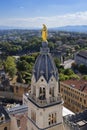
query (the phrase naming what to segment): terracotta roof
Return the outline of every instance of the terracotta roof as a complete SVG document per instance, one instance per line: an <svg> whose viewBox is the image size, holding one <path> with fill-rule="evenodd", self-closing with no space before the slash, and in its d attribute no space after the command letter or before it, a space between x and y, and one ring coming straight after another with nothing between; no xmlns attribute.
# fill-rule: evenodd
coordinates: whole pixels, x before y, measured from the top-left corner
<svg viewBox="0 0 87 130"><path fill-rule="evenodd" d="M83 92L86 92L87 94L87 80L80 80L72 79L74 80L70 79L72 80L68 80L61 82L63 83L71 86L72 87L77 89Z"/></svg>

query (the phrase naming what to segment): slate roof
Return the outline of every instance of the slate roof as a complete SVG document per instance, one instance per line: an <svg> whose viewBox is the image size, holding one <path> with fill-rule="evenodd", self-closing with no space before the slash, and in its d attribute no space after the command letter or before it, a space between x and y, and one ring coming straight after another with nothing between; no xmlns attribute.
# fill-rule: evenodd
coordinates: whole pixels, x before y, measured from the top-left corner
<svg viewBox="0 0 87 130"><path fill-rule="evenodd" d="M87 51L85 50L86 51L81 51L76 55L82 57L87 59Z"/></svg>
<svg viewBox="0 0 87 130"><path fill-rule="evenodd" d="M20 114L26 112L28 112L28 106L24 105L19 105L21 106L17 106L9 109L8 112L10 114Z"/></svg>
<svg viewBox="0 0 87 130"><path fill-rule="evenodd" d="M84 126L85 129L80 129L82 130L86 130L87 128L87 110L84 111L79 113L77 113L74 115L68 115L64 118L68 121L68 124L70 122L72 126L75 125L79 126L80 127Z"/></svg>
<svg viewBox="0 0 87 130"><path fill-rule="evenodd" d="M42 47L41 49L41 53L37 58L34 66L33 73L36 79L37 82L42 75L43 75L47 82L48 82L51 76L53 75L57 81L58 79L58 71L56 67L52 57L48 50L50 49L47 47L46 48Z"/></svg>
<svg viewBox="0 0 87 130"><path fill-rule="evenodd" d="M0 106L0 117L2 117L2 113L5 117L5 122L10 121L10 118L7 112L1 104ZM0 121L0 123L1 123L1 122ZM2 121L2 123L3 123L3 122Z"/></svg>

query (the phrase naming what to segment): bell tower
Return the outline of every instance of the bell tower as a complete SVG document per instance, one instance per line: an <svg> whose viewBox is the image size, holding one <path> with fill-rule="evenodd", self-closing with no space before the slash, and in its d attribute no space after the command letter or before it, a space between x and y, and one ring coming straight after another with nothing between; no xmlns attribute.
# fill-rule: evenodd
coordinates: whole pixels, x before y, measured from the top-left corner
<svg viewBox="0 0 87 130"><path fill-rule="evenodd" d="M28 98L28 130L63 130L63 126L62 111L62 107L63 101L59 92L59 86L58 84L59 80L58 71L56 67L52 57L50 53L50 49L48 47L48 43L47 41L43 41L42 43L42 47L40 49L40 54L37 58L33 69L31 81L31 90L27 96Z"/></svg>

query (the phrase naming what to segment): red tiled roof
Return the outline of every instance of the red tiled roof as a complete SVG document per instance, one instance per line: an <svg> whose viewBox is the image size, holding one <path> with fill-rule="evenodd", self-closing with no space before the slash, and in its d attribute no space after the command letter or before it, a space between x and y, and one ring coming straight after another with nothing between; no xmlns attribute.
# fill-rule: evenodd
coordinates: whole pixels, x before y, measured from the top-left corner
<svg viewBox="0 0 87 130"><path fill-rule="evenodd" d="M83 92L87 93L87 80L79 80L73 79L75 80L68 80L61 82L63 83L71 86Z"/></svg>

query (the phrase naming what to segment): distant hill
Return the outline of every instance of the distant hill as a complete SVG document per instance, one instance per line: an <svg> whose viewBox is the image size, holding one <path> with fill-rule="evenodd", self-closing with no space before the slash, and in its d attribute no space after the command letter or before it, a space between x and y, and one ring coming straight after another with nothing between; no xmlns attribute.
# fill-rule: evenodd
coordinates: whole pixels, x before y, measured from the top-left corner
<svg viewBox="0 0 87 130"><path fill-rule="evenodd" d="M12 29L16 29L16 27L6 26L0 26L0 30L5 30Z"/></svg>
<svg viewBox="0 0 87 130"><path fill-rule="evenodd" d="M87 33L87 25L78 25L72 26L73 25L69 26L65 26L59 27L49 28L49 30L63 31L76 32L83 32ZM25 27L27 28L23 27L19 27L5 26L0 26L0 30L4 30L13 29L27 29L31 30L32 29L39 30L41 28L33 28L29 27L31 28L27 27L29 28Z"/></svg>
<svg viewBox="0 0 87 130"><path fill-rule="evenodd" d="M74 26L68 26L58 27L52 28L53 30L64 31L77 32L87 32L87 25L76 25Z"/></svg>
<svg viewBox="0 0 87 130"><path fill-rule="evenodd" d="M38 30L40 29L38 28L26 27L22 27L10 26L0 26L0 30L4 30L17 29L26 29L33 30L31 29Z"/></svg>

